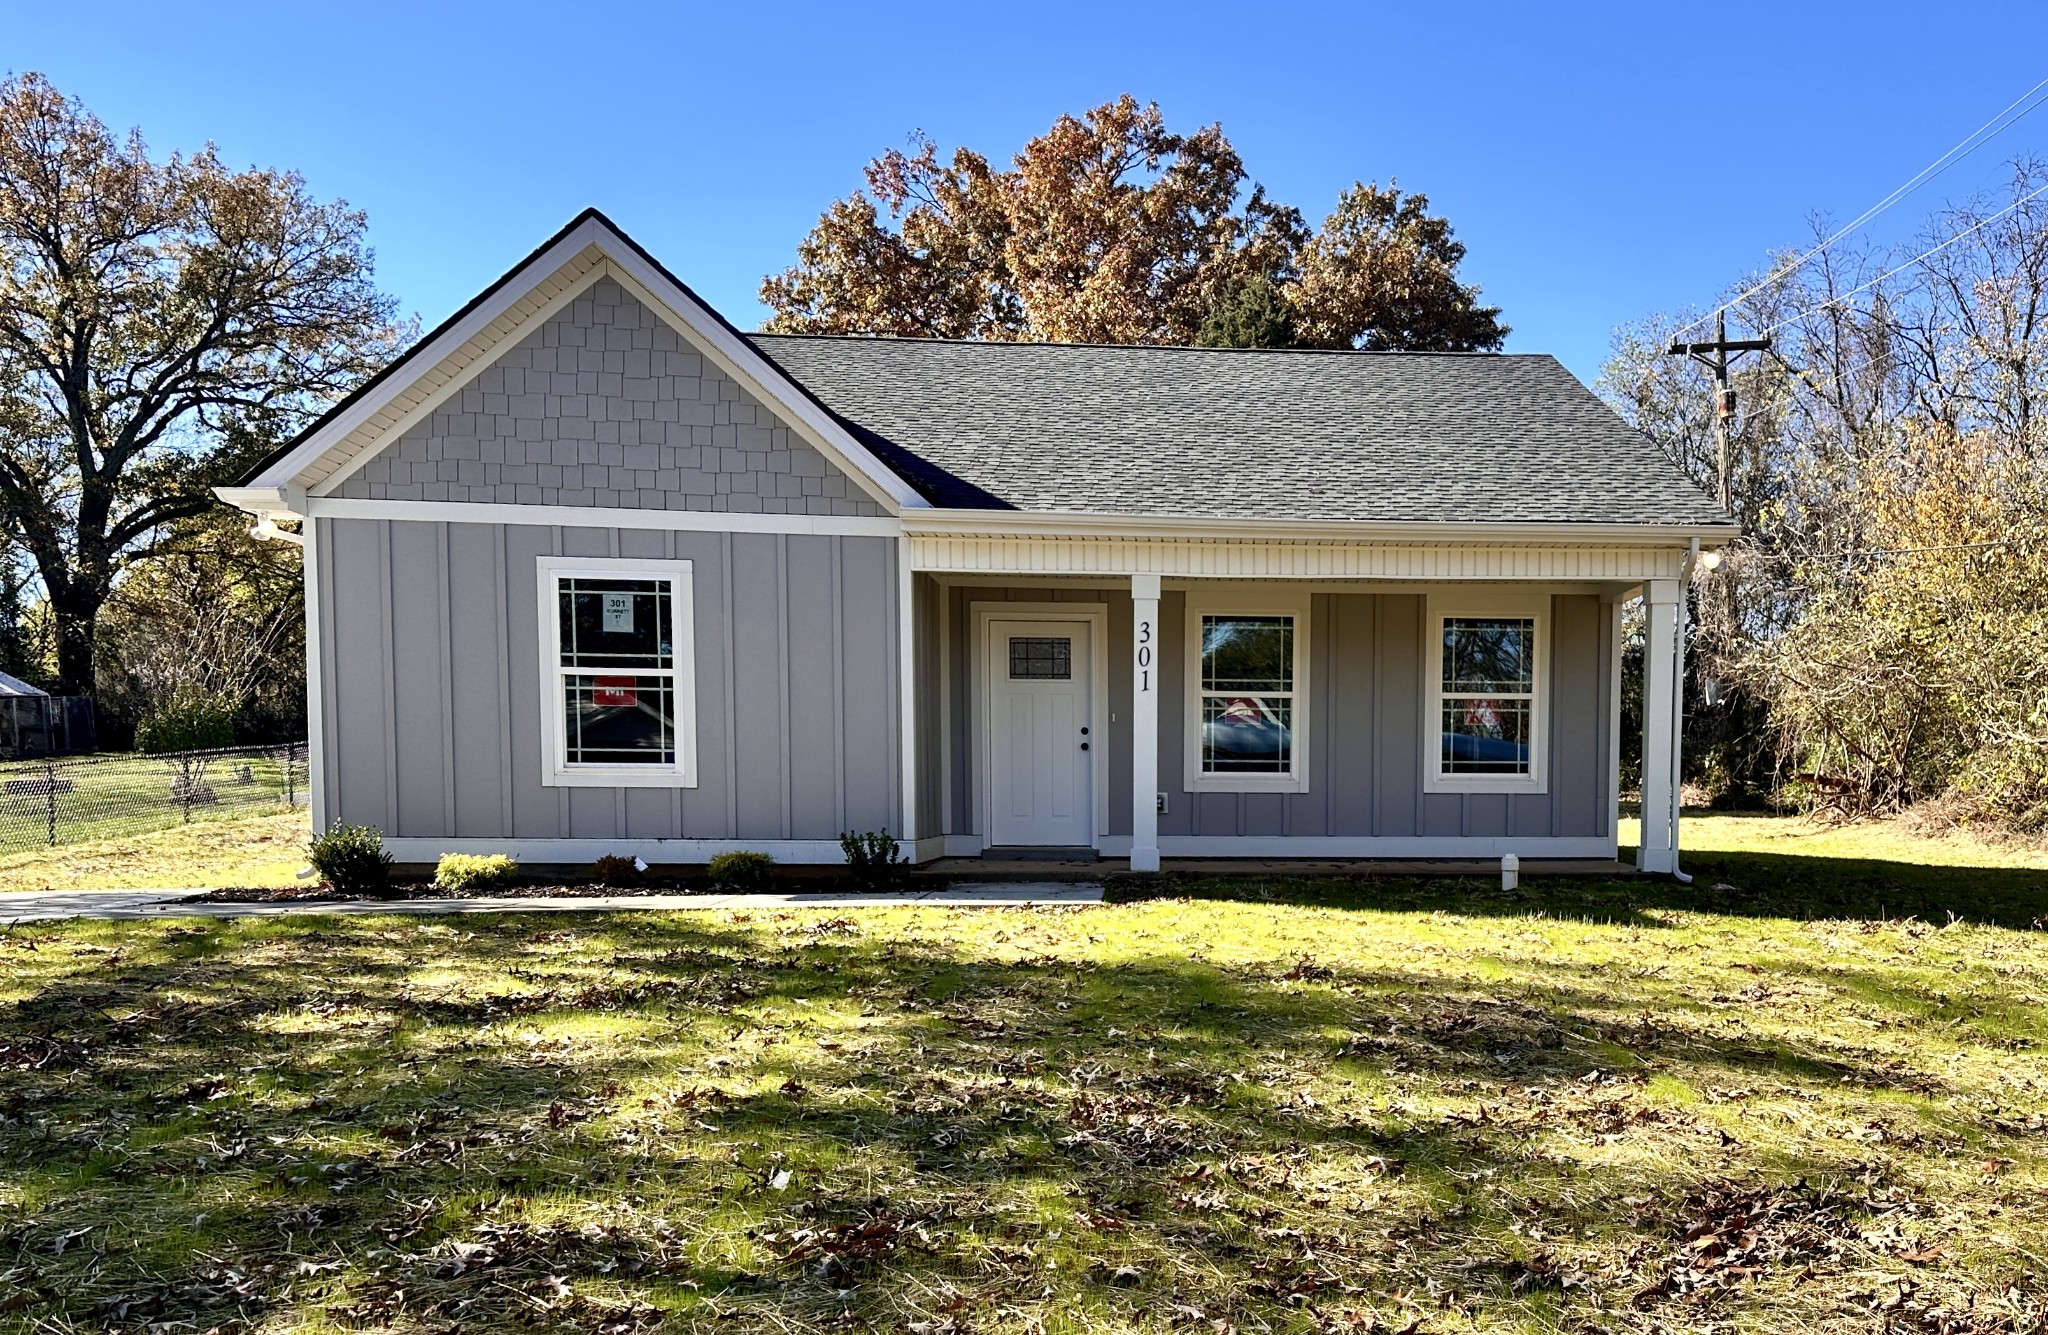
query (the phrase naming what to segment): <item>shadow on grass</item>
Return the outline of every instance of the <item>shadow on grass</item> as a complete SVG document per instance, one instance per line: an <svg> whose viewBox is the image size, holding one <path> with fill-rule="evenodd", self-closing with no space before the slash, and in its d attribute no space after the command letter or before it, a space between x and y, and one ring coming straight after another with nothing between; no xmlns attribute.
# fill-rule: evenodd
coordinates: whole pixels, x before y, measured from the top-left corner
<svg viewBox="0 0 2048 1335"><path fill-rule="evenodd" d="M1659 911L1676 910L1750 917L1887 921L1914 917L1938 923L1954 918L2015 928L2048 927L2048 870L1925 865L1898 861L1763 853L1698 852L1682 855L1690 886L1664 877L1584 878L1525 873L1518 889L1504 892L1495 878L1211 876L1116 877L1109 884L1108 897L1120 903L1178 897L1403 912L1445 912L1478 916L1540 914L1578 920L1660 926Z"/></svg>
<svg viewBox="0 0 2048 1335"><path fill-rule="evenodd" d="M973 937L866 936L858 922L784 914L724 922L686 915L481 919L427 936L416 922L257 922L125 932L120 956L51 975L0 1017L0 1045L63 1044L60 1058L0 1072L0 1161L28 1216L0 1223L0 1258L44 1330L149 1322L256 1323L327 1306L343 1324L496 1325L548 1313L586 1329L636 1330L651 1298L790 1329L944 1319L947 1293L1026 1293L1133 1327L1168 1294L1217 1317L1267 1324L1346 1295L1325 1273L1385 1296L1451 1278L1477 1302L1520 1303L1526 1281L1505 1224L1569 1173L1537 1135L1670 1137L1657 1167L1618 1171L1575 1224L1654 1249L1669 1242L1643 1200L1680 1197L1730 1143L1684 1116L1659 1121L1634 1093L1646 1063L1683 1066L1689 1078L1888 1090L1925 1086L1814 1028L1803 1043L1727 1029L1596 967L1563 961L1526 980L1489 981L1333 960L1224 967L1167 954L993 960ZM1397 1104L1379 1092L1423 1079L1457 1092L1457 1107ZM1295 1174L1340 1182L1306 1201ZM70 1251L54 1241L76 1227L101 1230ZM1005 1320L988 1297L979 1324Z"/></svg>

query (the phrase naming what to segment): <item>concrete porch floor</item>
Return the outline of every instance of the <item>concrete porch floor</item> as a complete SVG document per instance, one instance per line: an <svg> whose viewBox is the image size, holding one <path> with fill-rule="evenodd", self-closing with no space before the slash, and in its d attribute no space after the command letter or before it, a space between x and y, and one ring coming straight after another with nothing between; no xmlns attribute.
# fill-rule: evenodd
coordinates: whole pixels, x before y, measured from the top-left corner
<svg viewBox="0 0 2048 1335"><path fill-rule="evenodd" d="M1498 878L1500 869L1497 859L1217 859L1169 858L1162 860L1161 873L1216 877L1271 876L1347 877L1405 876ZM1107 858L1059 860L945 857L920 865L914 876L952 882L1028 880L1067 882L1091 881L1128 872L1128 859ZM1614 859L1522 859L1519 869L1523 877L1561 876L1591 878L1633 877L1640 874L1633 865Z"/></svg>

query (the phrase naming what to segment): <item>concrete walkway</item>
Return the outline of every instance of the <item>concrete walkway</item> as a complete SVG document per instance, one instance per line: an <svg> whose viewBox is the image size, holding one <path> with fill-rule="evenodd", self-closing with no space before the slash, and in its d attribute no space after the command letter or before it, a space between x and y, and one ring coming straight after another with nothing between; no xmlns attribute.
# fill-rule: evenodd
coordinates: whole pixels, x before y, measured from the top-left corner
<svg viewBox="0 0 2048 1335"><path fill-rule="evenodd" d="M188 902L197 891L92 890L0 894L0 924L77 918L135 920L198 916L222 918L248 916L403 914L424 915L511 913L708 910L766 911L790 909L851 909L905 906L942 907L992 907L1038 905L1093 905L1102 902L1101 884L1032 883L954 884L895 894L819 893L691 894L502 898L421 899L381 901Z"/></svg>

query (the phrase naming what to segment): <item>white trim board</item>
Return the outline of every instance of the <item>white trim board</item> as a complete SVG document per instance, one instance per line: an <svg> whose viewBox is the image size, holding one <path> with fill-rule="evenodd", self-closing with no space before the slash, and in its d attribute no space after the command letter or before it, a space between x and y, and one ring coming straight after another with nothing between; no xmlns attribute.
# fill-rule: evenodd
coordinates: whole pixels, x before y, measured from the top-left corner
<svg viewBox="0 0 2048 1335"><path fill-rule="evenodd" d="M896 537L902 534L901 521L892 517L835 516L738 512L661 510L631 507L581 507L473 502L330 498L309 500L306 511L311 517L405 521L541 525L656 530Z"/></svg>
<svg viewBox="0 0 2048 1335"><path fill-rule="evenodd" d="M1158 843L1162 858L1350 859L1446 859L1497 858L1509 853L1532 858L1614 858L1618 849L1613 836L1346 837L1342 836L1159 836ZM1115 836L1098 842L1104 855L1125 856L1129 852L1130 836Z"/></svg>
<svg viewBox="0 0 2048 1335"><path fill-rule="evenodd" d="M1454 520L1448 521L1403 521L1154 515L927 507L904 517L918 536L1063 537L1210 537L1353 542L1442 541L1575 546L1652 546L1683 555L1697 536L1704 550L1736 539L1740 527L1732 521L1710 524L1571 523Z"/></svg>
<svg viewBox="0 0 2048 1335"><path fill-rule="evenodd" d="M322 563L319 547L322 531L310 517L304 524L302 552L303 603L305 622L306 699L307 709L308 810L315 834L327 831L329 802L326 769L326 719L324 711L324 675L322 668L326 639L322 622L324 600L321 593Z"/></svg>
<svg viewBox="0 0 2048 1335"><path fill-rule="evenodd" d="M700 864L725 851L764 851L781 862L805 865L844 864L844 854L837 840L719 839L492 838L403 836L385 838L383 847L402 863L433 863L444 853L507 854L524 863L589 863L605 855L637 856L652 864Z"/></svg>

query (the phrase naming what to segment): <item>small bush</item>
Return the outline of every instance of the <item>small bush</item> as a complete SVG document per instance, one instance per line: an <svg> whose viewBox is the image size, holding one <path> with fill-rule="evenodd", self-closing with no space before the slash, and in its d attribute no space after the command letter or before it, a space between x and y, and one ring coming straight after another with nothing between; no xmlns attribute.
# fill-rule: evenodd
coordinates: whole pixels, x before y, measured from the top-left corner
<svg viewBox="0 0 2048 1335"><path fill-rule="evenodd" d="M516 860L505 854L480 855L449 853L442 856L437 865L434 883L437 890L456 893L503 889L517 880L519 868Z"/></svg>
<svg viewBox="0 0 2048 1335"><path fill-rule="evenodd" d="M394 858L383 849L381 831L376 827L343 824L315 837L308 845L309 861L325 885L339 892L387 897L391 893L390 874Z"/></svg>
<svg viewBox="0 0 2048 1335"><path fill-rule="evenodd" d="M769 888L774 878L775 858L770 854L752 851L729 851L713 857L707 866L712 883L719 888L740 892L759 892Z"/></svg>
<svg viewBox="0 0 2048 1335"><path fill-rule="evenodd" d="M886 829L867 833L844 832L839 840L848 866L849 875L860 889L872 891L888 889L900 883L907 860L901 853L899 842Z"/></svg>
<svg viewBox="0 0 2048 1335"><path fill-rule="evenodd" d="M638 859L619 855L603 855L592 864L591 875L595 883L607 886L632 886L640 883L642 875Z"/></svg>

